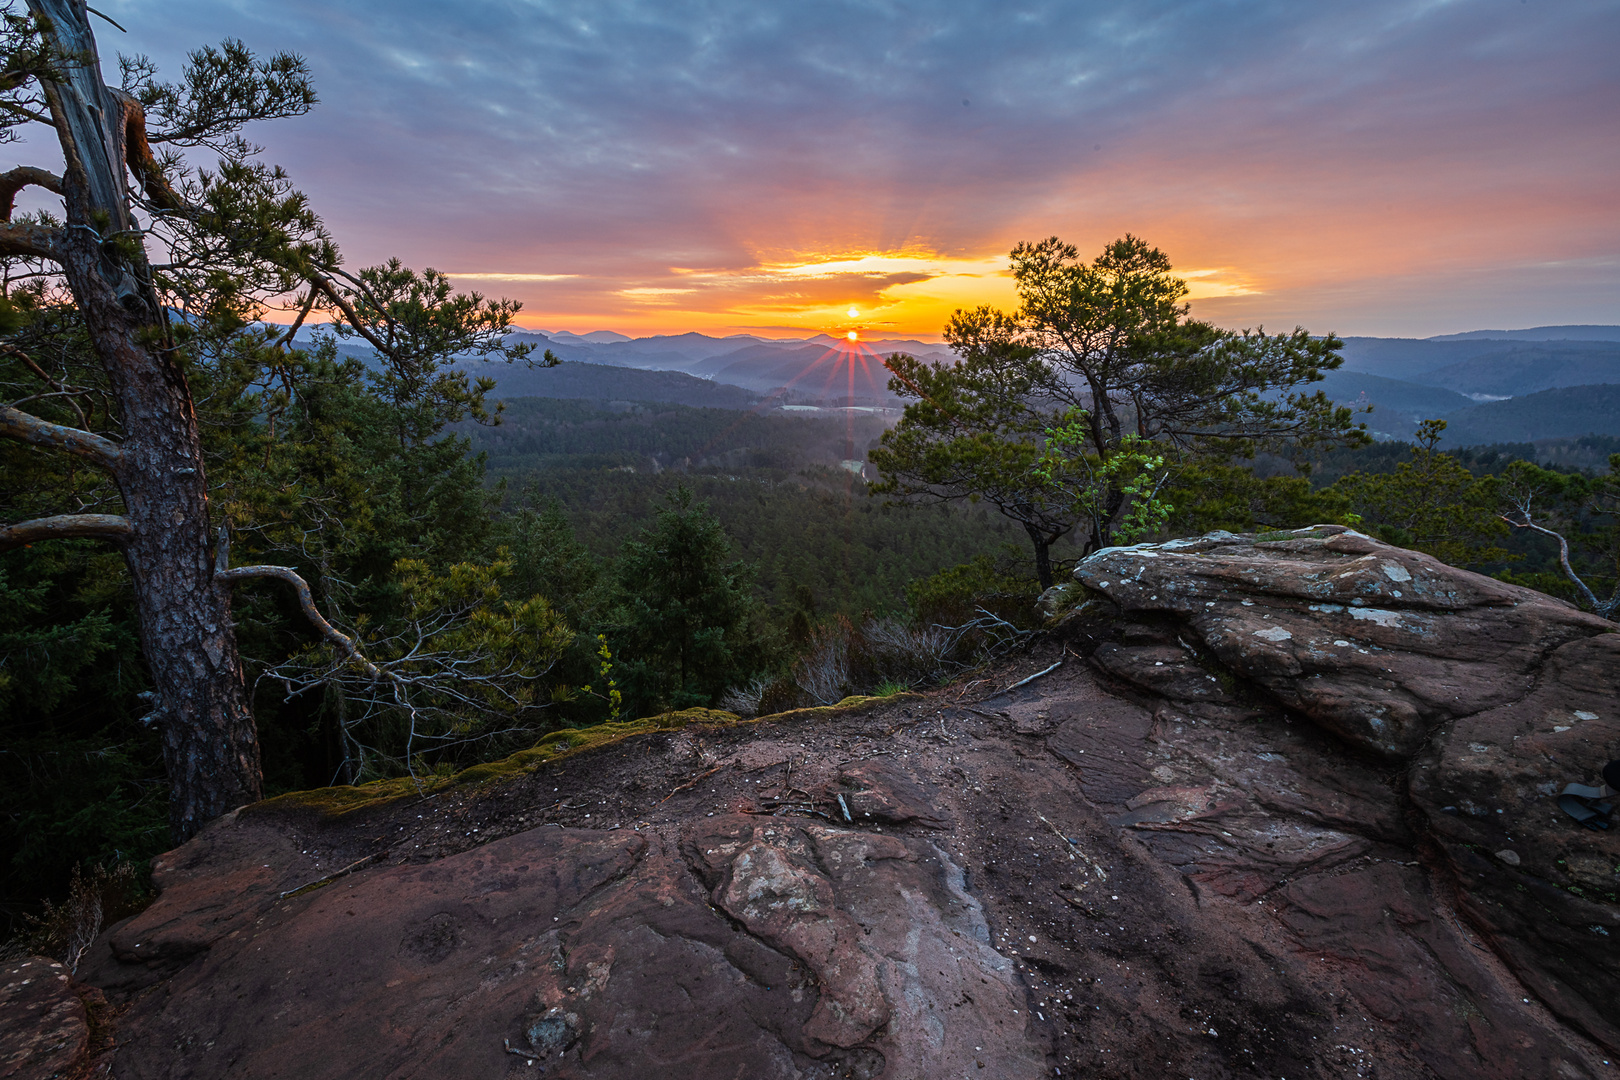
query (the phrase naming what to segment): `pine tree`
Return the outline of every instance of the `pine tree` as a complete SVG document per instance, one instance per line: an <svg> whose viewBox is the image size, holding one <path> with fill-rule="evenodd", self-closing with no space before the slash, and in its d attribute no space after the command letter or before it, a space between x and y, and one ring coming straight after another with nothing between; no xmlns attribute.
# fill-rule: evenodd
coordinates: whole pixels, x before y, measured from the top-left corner
<svg viewBox="0 0 1620 1080"><path fill-rule="evenodd" d="M620 656L629 707L644 711L712 705L721 693L754 671L760 663L759 645L748 627L757 610L748 569L732 559L732 545L719 523L704 505L695 502L691 491L683 486L670 494L654 525L625 543L615 568L618 600L614 629L608 634Z"/></svg>

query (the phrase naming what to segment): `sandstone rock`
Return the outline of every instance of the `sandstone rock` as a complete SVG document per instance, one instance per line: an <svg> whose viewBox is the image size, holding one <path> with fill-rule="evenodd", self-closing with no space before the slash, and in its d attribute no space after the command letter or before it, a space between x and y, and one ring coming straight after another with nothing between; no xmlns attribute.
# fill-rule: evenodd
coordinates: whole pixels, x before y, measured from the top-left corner
<svg viewBox="0 0 1620 1080"><path fill-rule="evenodd" d="M230 816L157 862L158 902L108 933L80 973L119 1002L114 1074L123 1077L519 1076L600 1080L1101 1076L1367 1076L1455 1080L1611 1076L1613 898L1604 899L1615 865L1608 838L1559 819L1544 788L1590 775L1614 751L1615 640L1555 603L1513 600L1551 631L1475 651L1474 670L1497 687L1474 713L1415 706L1428 738L1409 758L1339 728L1335 711L1286 707L1279 667L1230 665L1193 623L1205 608L1133 610L1093 667L1063 658L1082 637L1019 660L1019 668L932 696L648 735L426 798L334 809L273 802ZM1206 580L1227 580L1225 634L1296 618L1314 579L1288 579L1277 556L1311 574L1345 555L1318 535L1275 548L1215 537ZM1494 583L1446 582L1430 567L1430 586L1481 627L1490 624ZM1392 649L1371 641L1383 666L1400 668L1379 700L1423 701ZM1257 549L1264 574L1237 565Z"/></svg>
<svg viewBox="0 0 1620 1080"><path fill-rule="evenodd" d="M1172 616L1193 645L1330 730L1369 750L1392 757L1408 757L1421 747L1438 724L1522 698L1542 662L1561 644L1614 630L1614 625L1542 594L1448 567L1428 556L1390 546L1335 525L1300 531L1296 538L1262 543L1220 532L1198 540L1108 549L1083 559L1074 576L1118 605L1128 617ZM1132 667L1147 682L1146 665L1138 660ZM1125 665L1116 663L1113 672L1126 675Z"/></svg>
<svg viewBox="0 0 1620 1080"><path fill-rule="evenodd" d="M70 973L61 963L35 956L5 963L0 969L0 1078L7 1080L45 1080L78 1074L86 1065L90 1042L85 1006L73 989Z"/></svg>
<svg viewBox="0 0 1620 1080"><path fill-rule="evenodd" d="M1187 714L1209 716L1223 695L1197 681L1209 658L1354 746L1405 762L1403 795L1419 813L1459 889L1458 904L1473 926L1549 1008L1615 1053L1620 1051L1620 1028L1613 1005L1620 988L1620 835L1582 830L1558 810L1554 798L1568 781L1594 782L1597 769L1620 752L1620 637L1614 625L1538 593L1506 585L1336 527L1318 527L1272 543L1222 533L1198 540L1103 551L1081 563L1076 578L1106 595L1162 642L1100 648L1094 660L1102 670L1172 702ZM1257 802L1332 823L1369 822L1363 791L1359 809L1319 790L1305 793L1279 776L1268 783L1239 783ZM1141 828L1210 817L1191 788L1186 797L1130 809L1118 822ZM1396 840L1400 829L1381 814L1383 838Z"/></svg>
<svg viewBox="0 0 1620 1080"><path fill-rule="evenodd" d="M1620 633L1565 644L1552 654L1534 690L1519 701L1458 720L1442 729L1412 771L1410 792L1455 872L1469 917L1549 1006L1617 1053L1620 1049L1620 860L1620 834L1582 829L1559 810L1554 799L1568 782L1596 783L1601 764L1620 757Z"/></svg>
<svg viewBox="0 0 1620 1080"><path fill-rule="evenodd" d="M374 1075L487 1076L529 1059L556 1076L643 1077L655 1065L661 1076L801 1077L819 1061L868 1077L922 1075L942 1061L957 1069L973 1053L993 1053L1009 1076L1040 1076L1043 1056L1017 1027L997 1024L1021 996L1008 961L987 947L982 915L961 889L961 871L933 845L848 830L722 815L685 833L532 829L432 863L377 870L284 900L265 889L246 897L228 918L213 888L172 868L192 864L185 849L171 862L162 899L113 935L121 958L192 956L160 998L138 998L119 1052L120 1076L296 1075L302 1077ZM200 848L242 864L286 857L289 837L274 843L262 822L235 821L214 828ZM952 1018L946 1028L917 1023L919 1012Z"/></svg>
<svg viewBox="0 0 1620 1080"><path fill-rule="evenodd" d="M939 801L913 778L882 757L839 768L838 774L839 786L832 793L835 799L841 795L840 813L848 807L848 822L866 825L897 825L915 823L932 828L943 828L950 824L949 817L941 813Z"/></svg>

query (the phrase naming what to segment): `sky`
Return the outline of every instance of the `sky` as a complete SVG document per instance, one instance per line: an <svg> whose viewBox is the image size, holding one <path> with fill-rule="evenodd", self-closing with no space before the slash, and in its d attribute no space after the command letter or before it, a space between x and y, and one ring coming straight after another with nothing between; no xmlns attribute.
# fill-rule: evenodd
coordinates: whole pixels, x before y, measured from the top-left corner
<svg viewBox="0 0 1620 1080"><path fill-rule="evenodd" d="M145 53L176 78L187 49L237 36L258 52L293 51L307 59L322 103L308 116L258 124L247 132L309 195L354 267L398 258L451 273L460 287L521 300L525 328L582 332L909 336L935 340L954 308L1016 303L1005 257L1015 243L1057 235L1090 257L1127 232L1162 248L1190 285L1194 315L1226 326L1400 337L1566 323L1620 323L1620 0L1360 0L1336 5L1285 0L1067 0L1059 3L550 0L96 0L128 33L97 22L102 54Z"/></svg>

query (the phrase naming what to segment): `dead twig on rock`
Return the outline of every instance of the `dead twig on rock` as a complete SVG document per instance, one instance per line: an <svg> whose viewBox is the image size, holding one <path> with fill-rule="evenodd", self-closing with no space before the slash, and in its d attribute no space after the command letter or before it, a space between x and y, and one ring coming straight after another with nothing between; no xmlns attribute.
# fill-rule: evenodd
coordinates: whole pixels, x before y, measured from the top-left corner
<svg viewBox="0 0 1620 1080"><path fill-rule="evenodd" d="M1102 913L1077 897L1060 892L1056 894L1065 902L1079 911L1087 917L1093 919L1098 919L1102 917ZM1084 888L1084 883L1081 884L1080 888Z"/></svg>
<svg viewBox="0 0 1620 1080"><path fill-rule="evenodd" d="M1059 829L1043 815L1037 814L1038 819L1070 849L1070 859L1077 859L1089 866L1096 877L1100 880L1107 881L1107 873Z"/></svg>
<svg viewBox="0 0 1620 1080"><path fill-rule="evenodd" d="M701 774L689 781L674 788L669 795L660 801L659 806L681 791L693 787L704 779L725 768L732 763L726 763L715 767Z"/></svg>
<svg viewBox="0 0 1620 1080"><path fill-rule="evenodd" d="M364 866L381 858L392 850L392 846L388 849L368 855L334 872L295 888L278 894L277 900L286 899L323 886Z"/></svg>
<svg viewBox="0 0 1620 1080"><path fill-rule="evenodd" d="M1006 693L1024 686L1061 667L1065 661L1061 659L1050 666L1023 679L1009 686L1002 692Z"/></svg>
<svg viewBox="0 0 1620 1080"><path fill-rule="evenodd" d="M512 1046L509 1039L503 1039L503 1044L507 1053L517 1056L525 1058L531 1067L540 1056L537 1052Z"/></svg>

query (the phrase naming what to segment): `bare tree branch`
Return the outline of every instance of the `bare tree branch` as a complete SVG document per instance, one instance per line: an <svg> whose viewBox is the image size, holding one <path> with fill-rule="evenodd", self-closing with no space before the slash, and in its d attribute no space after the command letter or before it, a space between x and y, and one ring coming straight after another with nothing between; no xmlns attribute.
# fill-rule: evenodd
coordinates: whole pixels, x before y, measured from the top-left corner
<svg viewBox="0 0 1620 1080"><path fill-rule="evenodd" d="M110 471L116 470L122 459L121 447L110 440L90 432L51 423L7 405L0 405L0 435L39 446L68 452Z"/></svg>
<svg viewBox="0 0 1620 1080"><path fill-rule="evenodd" d="M118 515L96 514L66 514L26 521L10 526L0 526L0 550L6 550L47 540L81 538L99 539L120 545L133 534L133 527L128 518Z"/></svg>
<svg viewBox="0 0 1620 1080"><path fill-rule="evenodd" d="M60 262L59 244L60 230L35 224L7 222L0 223L0 255L24 258L38 258Z"/></svg>
<svg viewBox="0 0 1620 1080"><path fill-rule="evenodd" d="M330 278L317 274L308 279L313 287L330 300L347 318L352 328L385 356L393 355L393 351L384 341L368 329L356 310L340 292Z"/></svg>
<svg viewBox="0 0 1620 1080"><path fill-rule="evenodd" d="M31 185L42 187L58 195L62 194L62 178L45 170L28 166L19 166L0 175L0 221L11 222L16 196L23 188Z"/></svg>
<svg viewBox="0 0 1620 1080"><path fill-rule="evenodd" d="M1561 533L1535 523L1527 510L1521 507L1520 512L1525 520L1517 521L1506 515L1500 515L1501 519L1514 528L1528 528L1558 540L1560 565L1567 579L1573 584L1595 613L1601 617L1612 620L1620 606L1620 589L1615 597L1607 601L1599 600L1591 589L1573 569L1568 541Z"/></svg>
<svg viewBox="0 0 1620 1080"><path fill-rule="evenodd" d="M269 565L251 565L237 568L216 570L215 579L221 581L233 581L250 578L272 578L281 580L291 585L295 592L302 612L319 633L375 680L398 682L398 677L378 667L362 654L355 639L341 632L320 613L314 602L310 586L297 572L288 567Z"/></svg>
<svg viewBox="0 0 1620 1080"><path fill-rule="evenodd" d="M76 415L82 427L89 428L89 422L77 398L92 392L83 388L74 387L54 378L23 351L10 344L0 344L0 353L18 358L32 373L65 398L66 402Z"/></svg>
<svg viewBox="0 0 1620 1080"><path fill-rule="evenodd" d="M293 323L275 345L285 350L291 347L294 343L297 332L302 326L314 305L317 295L317 290L311 288L307 297Z"/></svg>

